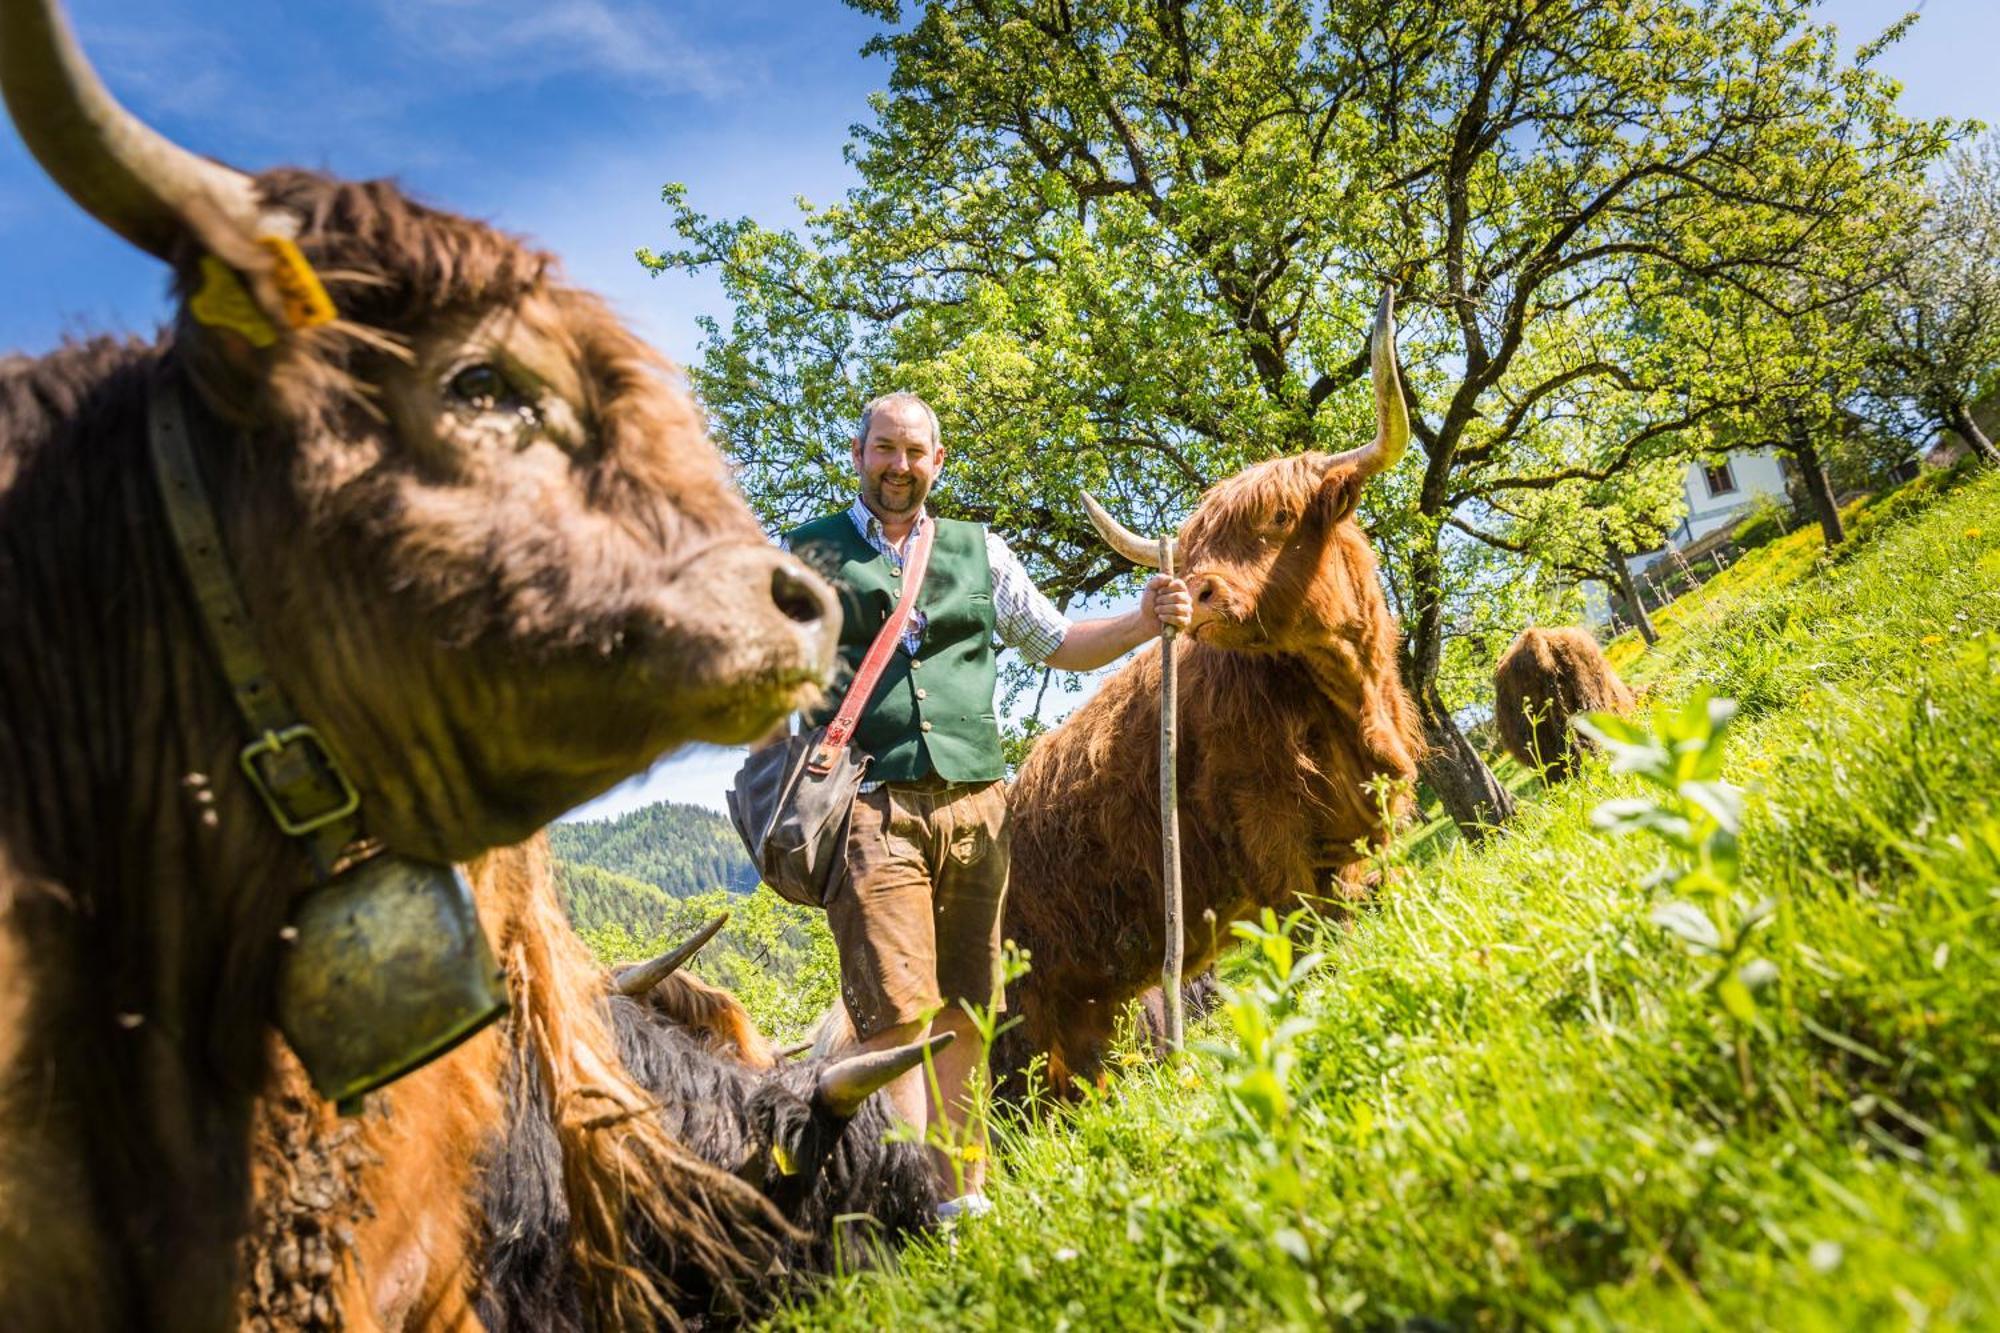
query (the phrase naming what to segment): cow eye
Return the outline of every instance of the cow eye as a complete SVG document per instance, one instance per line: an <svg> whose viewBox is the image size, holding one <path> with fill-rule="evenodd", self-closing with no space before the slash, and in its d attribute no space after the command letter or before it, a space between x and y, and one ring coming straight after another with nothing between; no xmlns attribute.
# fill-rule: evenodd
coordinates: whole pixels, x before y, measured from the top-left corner
<svg viewBox="0 0 2000 1333"><path fill-rule="evenodd" d="M1281 530L1289 529L1292 525L1294 516L1290 510L1283 508L1279 508L1272 517L1272 524L1274 528Z"/></svg>
<svg viewBox="0 0 2000 1333"><path fill-rule="evenodd" d="M491 409L512 394L506 379L496 367L483 363L467 367L457 372L449 381L448 390L453 397L463 403L482 409Z"/></svg>

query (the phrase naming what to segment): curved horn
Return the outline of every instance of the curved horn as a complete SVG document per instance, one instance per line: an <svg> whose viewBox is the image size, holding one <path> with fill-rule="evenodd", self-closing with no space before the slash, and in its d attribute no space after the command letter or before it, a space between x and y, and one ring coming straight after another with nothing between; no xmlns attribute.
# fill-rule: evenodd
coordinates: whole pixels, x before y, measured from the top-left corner
<svg viewBox="0 0 2000 1333"><path fill-rule="evenodd" d="M1385 283L1371 337L1371 374L1378 424L1378 435L1368 445L1330 457L1327 467L1352 466L1364 478L1393 467L1405 450L1411 433L1396 362L1393 286Z"/></svg>
<svg viewBox="0 0 2000 1333"><path fill-rule="evenodd" d="M837 1119L846 1120L857 1114L868 1097L923 1060L950 1045L957 1034L947 1031L933 1036L925 1041L844 1058L827 1066L818 1077L817 1102Z"/></svg>
<svg viewBox="0 0 2000 1333"><path fill-rule="evenodd" d="M1123 557L1142 567L1157 569L1160 563L1157 543L1128 530L1114 518L1087 492L1081 492L1082 500L1090 521L1106 544Z"/></svg>
<svg viewBox="0 0 2000 1333"><path fill-rule="evenodd" d="M629 967L615 977L612 987L616 992L631 997L643 996L694 957L728 922L731 914L723 912L706 925L687 941L673 950L649 962Z"/></svg>
<svg viewBox="0 0 2000 1333"><path fill-rule="evenodd" d="M245 238L255 232L260 210L253 180L246 175L183 150L145 125L112 98L84 57L67 22L51 0L0 0L0 90L24 141L50 177L87 212L128 241L159 258L168 258L178 240L192 229L213 249L218 249L217 223L232 224Z"/></svg>

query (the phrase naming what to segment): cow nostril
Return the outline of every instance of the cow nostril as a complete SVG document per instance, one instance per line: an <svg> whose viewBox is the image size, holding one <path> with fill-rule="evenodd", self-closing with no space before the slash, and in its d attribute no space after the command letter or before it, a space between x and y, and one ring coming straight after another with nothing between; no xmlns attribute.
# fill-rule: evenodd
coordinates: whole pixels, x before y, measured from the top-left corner
<svg viewBox="0 0 2000 1333"><path fill-rule="evenodd" d="M782 614L793 621L807 625L817 624L824 618L825 612L822 602L809 582L797 572L781 565L773 571L771 590L773 601Z"/></svg>

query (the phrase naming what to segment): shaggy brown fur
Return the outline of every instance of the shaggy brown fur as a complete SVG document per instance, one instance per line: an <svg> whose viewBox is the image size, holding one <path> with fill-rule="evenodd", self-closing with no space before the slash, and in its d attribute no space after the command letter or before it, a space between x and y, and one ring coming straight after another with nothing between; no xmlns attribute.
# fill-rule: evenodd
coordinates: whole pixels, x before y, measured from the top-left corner
<svg viewBox="0 0 2000 1333"><path fill-rule="evenodd" d="M281 928L311 875L300 849L277 832L235 762L245 737L183 584L145 453L146 391L157 380L182 387L231 559L274 677L361 788L366 829L401 853L451 860L517 839L687 739L738 740L763 730L819 678L830 655L826 590L770 547L727 478L684 388L592 298L559 285L547 257L479 224L411 204L392 188L279 170L257 179L266 203L301 220L300 242L344 316L265 350L187 321L157 346L101 340L0 363L0 954L8 963L0 1062L0 1326L79 1329L226 1324L236 1303L234 1253L247 1219L251 1099L268 1078L266 1030ZM638 1172L576 1136L577 1179L604 1196L579 1208L594 1254L615 1254L619 1214L644 1205L727 1281L739 1268L709 1222L762 1208L753 1195L668 1166ZM424 410L466 350L497 358L518 345L539 349L570 396L523 415L503 448L458 428L475 408ZM555 1060L550 1073L566 1115L626 1114L611 1071ZM552 1043L602 1052L558 1003L533 1012ZM635 1152L673 1159L641 1131L611 1131Z"/></svg>
<svg viewBox="0 0 2000 1333"><path fill-rule="evenodd" d="M679 1310L707 1327L731 1326L801 1292L817 1275L850 1272L934 1223L938 1195L925 1146L893 1135L887 1099L871 1096L851 1119L827 1104L819 1093L823 1062L788 1062L753 1069L730 1051L716 1052L702 1033L665 1019L656 1007L614 993L603 998L626 1070L655 1100L659 1125L702 1159L757 1187L795 1230L756 1283L717 1288L710 1274L661 1249L656 1234L634 1234L630 1251L652 1271L662 1272L680 1292ZM490 1238L479 1308L489 1330L578 1333L603 1326L581 1310L564 1242L573 1243L574 1207L552 1183L560 1160L534 1090L509 1079L509 1100L522 1108L509 1116L507 1142L487 1164L485 1198Z"/></svg>
<svg viewBox="0 0 2000 1333"><path fill-rule="evenodd" d="M686 1031L706 1049L739 1062L752 1069L770 1069L780 1062L776 1045L760 1030L744 1005L730 991L710 984L684 971L671 974L640 999L655 1016Z"/></svg>
<svg viewBox="0 0 2000 1333"><path fill-rule="evenodd" d="M1595 637L1584 628L1525 628L1501 658L1495 672L1495 719L1504 747L1524 767L1542 771L1548 780L1564 780L1574 772L1581 752L1593 744L1572 730L1571 720L1593 710L1624 714L1633 707L1634 696L1606 659Z"/></svg>
<svg viewBox="0 0 2000 1333"><path fill-rule="evenodd" d="M1228 925L1268 905L1282 909L1303 898L1344 898L1338 872L1390 837L1391 825L1409 809L1420 743L1416 714L1397 673L1397 631L1379 586L1374 555L1351 515L1362 479L1315 453L1258 464L1211 490L1182 530L1186 577L1197 601L1196 625L1178 644L1181 826L1187 972L1200 973L1228 940ZM1002 1074L1017 1074L1035 1054L1046 1054L1055 1087L1094 1072L1123 1005L1156 983L1163 954L1158 805L1159 651L1156 645L1111 678L1093 699L1035 745L1010 791L1014 853L1004 932L1032 953L1032 969L1013 994L1023 1022L1003 1040L994 1060ZM1367 785L1380 782L1388 820Z"/></svg>
<svg viewBox="0 0 2000 1333"><path fill-rule="evenodd" d="M570 1217L568 1271L580 1278L580 1303L599 1328L648 1327L670 1318L675 1291L626 1249L629 1232L720 1286L754 1286L792 1231L761 1199L746 1208L744 1184L703 1164L668 1135L650 1109L656 1100L627 1073L604 1013L604 974L572 931L556 898L545 837L491 853L468 865L485 926L508 972L512 1009L504 1031L487 1032L372 1098L359 1121L342 1121L310 1094L290 1061L264 1104L259 1146L259 1223L245 1259L253 1280L245 1322L252 1327L312 1327L293 1312L330 1308L341 1327L385 1330L474 1328L487 1221L481 1207L481 1165L509 1132L506 1117L534 1107L551 1107ZM511 1106L502 1091L510 1058L537 1081L538 1096ZM300 1190L301 1161L312 1166L312 1182ZM266 1283L302 1267L305 1280ZM288 1208L303 1193L311 1209Z"/></svg>

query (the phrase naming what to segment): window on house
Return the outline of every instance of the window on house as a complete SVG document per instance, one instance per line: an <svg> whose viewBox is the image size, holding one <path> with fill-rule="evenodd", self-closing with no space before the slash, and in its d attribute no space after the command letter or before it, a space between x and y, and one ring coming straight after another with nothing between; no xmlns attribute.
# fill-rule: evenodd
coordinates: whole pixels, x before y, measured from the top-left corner
<svg viewBox="0 0 2000 1333"><path fill-rule="evenodd" d="M1708 494L1711 498L1718 497L1736 492L1737 487L1729 461L1725 460L1719 464L1703 469Z"/></svg>

